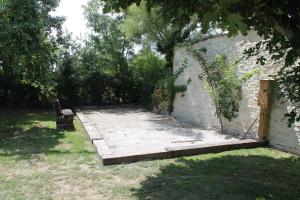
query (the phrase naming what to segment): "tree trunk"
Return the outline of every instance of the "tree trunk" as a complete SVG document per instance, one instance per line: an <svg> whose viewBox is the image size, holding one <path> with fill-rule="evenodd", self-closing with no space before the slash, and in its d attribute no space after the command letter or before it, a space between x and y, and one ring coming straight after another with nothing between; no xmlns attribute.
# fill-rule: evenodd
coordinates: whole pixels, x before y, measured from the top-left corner
<svg viewBox="0 0 300 200"><path fill-rule="evenodd" d="M221 117L218 117L219 119L220 124L221 128L221 132L224 133L224 131L223 122Z"/></svg>

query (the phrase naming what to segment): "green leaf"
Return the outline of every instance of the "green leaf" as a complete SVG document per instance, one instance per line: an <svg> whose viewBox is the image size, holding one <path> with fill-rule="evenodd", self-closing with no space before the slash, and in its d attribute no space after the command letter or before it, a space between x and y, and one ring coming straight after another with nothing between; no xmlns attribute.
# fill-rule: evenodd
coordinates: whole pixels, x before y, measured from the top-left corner
<svg viewBox="0 0 300 200"><path fill-rule="evenodd" d="M201 30L202 33L207 33L208 29L209 31L211 20L212 22L213 17L212 13L205 13L201 22L202 29Z"/></svg>
<svg viewBox="0 0 300 200"><path fill-rule="evenodd" d="M226 20L229 26L228 29L230 35L236 35L238 32L239 30L242 34L246 34L248 29L248 28L247 24L243 22L244 18L238 14L236 13L232 13L227 16L227 20Z"/></svg>

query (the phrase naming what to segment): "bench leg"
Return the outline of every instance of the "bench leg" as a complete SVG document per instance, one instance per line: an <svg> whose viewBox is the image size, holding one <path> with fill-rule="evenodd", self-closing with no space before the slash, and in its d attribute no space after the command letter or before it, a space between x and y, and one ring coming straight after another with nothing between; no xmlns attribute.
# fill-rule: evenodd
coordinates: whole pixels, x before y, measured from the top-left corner
<svg viewBox="0 0 300 200"><path fill-rule="evenodd" d="M73 123L56 123L56 129L59 130L74 130L75 128Z"/></svg>
<svg viewBox="0 0 300 200"><path fill-rule="evenodd" d="M73 117L71 118L60 118L62 117L56 119L56 129L59 130L63 130L65 129L70 130L74 130L75 128L73 122Z"/></svg>

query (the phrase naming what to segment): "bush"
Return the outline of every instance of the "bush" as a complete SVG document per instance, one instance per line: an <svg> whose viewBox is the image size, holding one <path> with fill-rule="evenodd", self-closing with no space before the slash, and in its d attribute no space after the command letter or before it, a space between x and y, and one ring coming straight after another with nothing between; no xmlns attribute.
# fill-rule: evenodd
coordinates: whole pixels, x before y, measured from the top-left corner
<svg viewBox="0 0 300 200"><path fill-rule="evenodd" d="M131 71L134 84L134 88L133 89L137 91L138 101L147 105L151 105L151 101L154 90L156 85L160 80L164 78L165 74L165 66L166 62L152 51L149 49L145 49L139 54L134 57L129 66L129 70Z"/></svg>
<svg viewBox="0 0 300 200"><path fill-rule="evenodd" d="M35 87L29 84L24 83L17 81L8 80L2 76L0 76L0 107L6 107L15 108L19 107L24 108L44 107L47 106L48 101L44 99L40 88L39 87Z"/></svg>

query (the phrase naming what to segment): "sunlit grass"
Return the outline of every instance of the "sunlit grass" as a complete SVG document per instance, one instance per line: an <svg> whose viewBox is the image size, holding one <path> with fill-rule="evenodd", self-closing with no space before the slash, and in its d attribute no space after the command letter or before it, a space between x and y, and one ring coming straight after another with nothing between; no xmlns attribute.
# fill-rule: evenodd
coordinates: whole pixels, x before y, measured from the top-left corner
<svg viewBox="0 0 300 200"><path fill-rule="evenodd" d="M217 154L210 154L173 159L140 162L132 164L103 167L98 158L79 121L75 119L76 131L56 131L55 126L55 117L51 111L24 111L0 110L0 199L125 199L234 199L300 199L299 183L300 179L300 161L298 157L272 149L264 148L230 151Z"/></svg>

